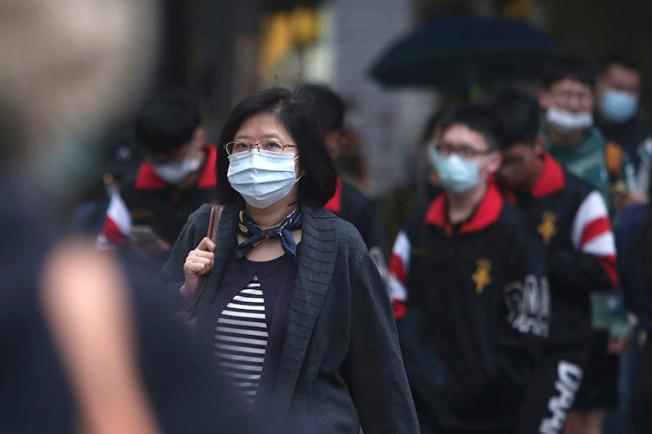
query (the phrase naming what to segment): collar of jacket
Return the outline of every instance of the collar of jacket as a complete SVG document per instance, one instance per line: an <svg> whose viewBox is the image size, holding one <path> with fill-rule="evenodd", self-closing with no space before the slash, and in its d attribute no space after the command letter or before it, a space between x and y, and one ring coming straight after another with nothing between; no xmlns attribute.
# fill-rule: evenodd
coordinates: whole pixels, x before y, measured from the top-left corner
<svg viewBox="0 0 652 434"><path fill-rule="evenodd" d="M207 144L202 147L206 152L206 159L203 166L201 174L197 181L197 188L202 189L209 189L214 188L217 184L217 147L211 144ZM134 185L136 190L161 190L166 188L167 184L164 180L160 178L150 163L145 160L139 167Z"/></svg>
<svg viewBox="0 0 652 434"><path fill-rule="evenodd" d="M287 325L277 374L273 381L273 395L269 401L270 405L265 410L276 420L282 420L286 417L312 334L332 277L336 261L337 243L334 221L337 217L325 209L302 206L303 217L301 242L298 246L296 277L288 311ZM223 272L236 247L237 213L243 206L239 203L232 203L225 206L216 237L216 246L223 246L217 249L213 269L206 283L207 293L201 298L199 306L199 315L200 327L203 318L207 318L210 312L210 307Z"/></svg>
<svg viewBox="0 0 652 434"><path fill-rule="evenodd" d="M493 182L489 182L485 196L475 210L469 219L462 224L459 229L460 234L470 233L479 231L487 227L496 222L503 208L503 199ZM426 224L434 225L445 229L446 233L450 233L448 219L446 209L446 193L442 193L433 201L428 210L425 220Z"/></svg>
<svg viewBox="0 0 652 434"><path fill-rule="evenodd" d="M531 196L538 199L549 196L563 190L565 183L565 174L560 164L546 151L543 155L543 168L531 191Z"/></svg>
<svg viewBox="0 0 652 434"><path fill-rule="evenodd" d="M324 206L324 208L336 214L340 214L342 207L342 181L340 177L337 180L336 190L334 195Z"/></svg>
<svg viewBox="0 0 652 434"><path fill-rule="evenodd" d="M603 151L606 144L606 141L603 135L595 125L585 130L582 136L577 142L560 146L552 142L548 131L549 127L545 121L541 126L541 131L543 138L543 148L557 157L557 159L562 160L561 155L571 158L574 156L579 156L596 148Z"/></svg>

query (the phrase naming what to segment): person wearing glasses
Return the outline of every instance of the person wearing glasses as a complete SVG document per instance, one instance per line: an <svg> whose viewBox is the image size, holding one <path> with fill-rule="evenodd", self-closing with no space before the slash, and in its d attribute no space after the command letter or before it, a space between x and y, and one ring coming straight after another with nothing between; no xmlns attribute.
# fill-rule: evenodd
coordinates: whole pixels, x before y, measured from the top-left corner
<svg viewBox="0 0 652 434"><path fill-rule="evenodd" d="M263 417L280 430L295 426L312 433L374 433L418 433L416 417L401 357L394 321L384 284L356 228L323 208L335 191L337 177L317 123L301 96L286 89L274 88L247 97L233 109L220 135L224 150L218 158L218 200L224 206L214 243L206 236L211 207L204 204L189 219L176 242L160 277L166 288L181 304L196 297L198 337L206 348L212 349L216 366L246 408ZM200 277L208 274L202 292L197 292Z"/></svg>
<svg viewBox="0 0 652 434"><path fill-rule="evenodd" d="M539 97L539 102L545 114L542 130L544 148L573 174L585 180L601 191L608 203L613 202L612 206L626 201L624 197L627 193L625 179L625 175L628 170L629 162L620 145L614 142L608 142L594 123L595 86L596 78L594 67L585 59L572 56L564 56L550 60L546 65L541 76L542 88Z"/></svg>
<svg viewBox="0 0 652 434"><path fill-rule="evenodd" d="M594 123L593 115L595 100L595 70L589 62L581 58L570 56L564 56L550 60L542 74L543 88L539 97L540 106L545 110L545 119L543 123L543 147L571 173L586 181L602 194L610 211L611 217L615 217L620 208L632 202L626 186L625 174L633 170L620 146L613 142L607 142ZM631 329L621 293L607 294L597 292L592 295L592 310L594 331L590 339L589 360L585 367L582 384L576 398L574 410L568 415L567 432L600 432L605 411L616 408L618 404L618 389L619 355L626 347Z"/></svg>
<svg viewBox="0 0 652 434"><path fill-rule="evenodd" d="M390 267L391 294L405 362L423 433L515 433L525 387L535 360L548 333L549 297L542 249L530 233L524 218L517 209L506 203L490 179L501 163L498 145L501 139L500 124L488 106L466 105L448 112L440 122L441 135L439 141L430 144L429 156L444 191L414 214L395 242Z"/></svg>

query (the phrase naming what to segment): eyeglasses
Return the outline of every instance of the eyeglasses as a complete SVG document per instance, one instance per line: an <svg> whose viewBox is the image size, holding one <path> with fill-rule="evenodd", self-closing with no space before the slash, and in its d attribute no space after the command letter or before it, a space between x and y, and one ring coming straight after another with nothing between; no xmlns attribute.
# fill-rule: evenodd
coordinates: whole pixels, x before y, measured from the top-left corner
<svg viewBox="0 0 652 434"><path fill-rule="evenodd" d="M228 156L229 155L248 152L255 148L259 151L262 149L264 151L278 153L283 153L288 148L296 148L296 145L292 144L284 144L278 141L271 140L267 140L256 143L249 143L242 141L235 141L227 143L224 148Z"/></svg>
<svg viewBox="0 0 652 434"><path fill-rule="evenodd" d="M551 94L554 99L560 102L570 103L573 99L577 99L581 103L586 103L590 102L593 96L591 92L582 92L584 91L577 92L573 92L564 90L562 91L556 91Z"/></svg>
<svg viewBox="0 0 652 434"><path fill-rule="evenodd" d="M451 154L455 154L463 158L474 158L487 155L492 152L488 150L479 150L475 149L472 145L468 144L455 144L444 142L440 143L434 143L434 149L442 156L450 156Z"/></svg>

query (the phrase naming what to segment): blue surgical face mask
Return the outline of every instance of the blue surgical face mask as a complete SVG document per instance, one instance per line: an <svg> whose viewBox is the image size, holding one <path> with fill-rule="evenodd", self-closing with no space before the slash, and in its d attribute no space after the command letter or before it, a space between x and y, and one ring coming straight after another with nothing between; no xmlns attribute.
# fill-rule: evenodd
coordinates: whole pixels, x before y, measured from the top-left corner
<svg viewBox="0 0 652 434"><path fill-rule="evenodd" d="M622 123L633 117L638 108L638 98L635 94L610 88L606 88L600 100L600 109L605 118L611 122Z"/></svg>
<svg viewBox="0 0 652 434"><path fill-rule="evenodd" d="M295 161L299 157L295 154L252 150L252 151L233 154L229 156L229 165L227 176L230 184L244 199L247 203L256 208L263 209L279 201L287 195L298 180L295 171Z"/></svg>
<svg viewBox="0 0 652 434"><path fill-rule="evenodd" d="M476 161L462 158L454 154L450 156L446 157L441 156L434 148L430 148L430 160L433 167L437 172L442 187L446 190L455 193L464 193L473 189L479 185L480 181L480 164Z"/></svg>

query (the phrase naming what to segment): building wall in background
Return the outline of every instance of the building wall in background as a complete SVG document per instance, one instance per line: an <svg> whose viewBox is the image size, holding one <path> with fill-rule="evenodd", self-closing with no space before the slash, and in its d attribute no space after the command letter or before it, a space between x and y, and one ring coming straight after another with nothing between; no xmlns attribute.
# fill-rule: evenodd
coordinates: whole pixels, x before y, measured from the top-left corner
<svg viewBox="0 0 652 434"><path fill-rule="evenodd" d="M369 70L372 64L393 41L412 29L413 23L414 1L378 0L332 0L334 45L334 73L332 85L351 105L350 121L361 133L363 151L368 171L368 178L365 187L369 193L378 194L406 181L411 171L406 166L416 147L423 123L433 109L434 92L428 89L414 90L405 89L388 91L371 80Z"/></svg>

